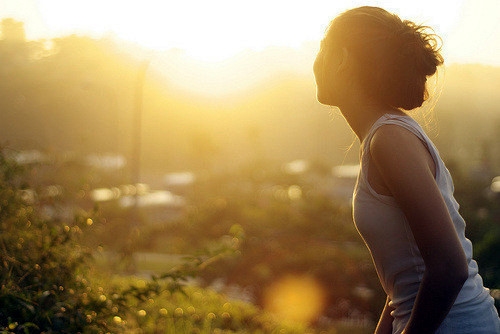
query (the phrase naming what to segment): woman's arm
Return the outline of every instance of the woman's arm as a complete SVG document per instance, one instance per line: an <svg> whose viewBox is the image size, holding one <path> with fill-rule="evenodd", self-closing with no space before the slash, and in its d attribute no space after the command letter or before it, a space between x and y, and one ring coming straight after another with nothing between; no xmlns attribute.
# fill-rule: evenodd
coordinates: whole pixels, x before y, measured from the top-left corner
<svg viewBox="0 0 500 334"><path fill-rule="evenodd" d="M390 299L391 298L387 297L386 302L384 308L380 317L374 334L391 334L392 332L392 326L393 318L390 313L393 309L389 306Z"/></svg>
<svg viewBox="0 0 500 334"><path fill-rule="evenodd" d="M419 333L434 333L448 313L468 276L467 260L443 198L435 180L434 172L436 167L433 160L424 144L413 134L404 128L393 125L385 125L378 129L372 140L370 149L374 163L381 175L384 183L403 211L407 219L425 264L426 268L412 312L411 317L405 329L404 334Z"/></svg>

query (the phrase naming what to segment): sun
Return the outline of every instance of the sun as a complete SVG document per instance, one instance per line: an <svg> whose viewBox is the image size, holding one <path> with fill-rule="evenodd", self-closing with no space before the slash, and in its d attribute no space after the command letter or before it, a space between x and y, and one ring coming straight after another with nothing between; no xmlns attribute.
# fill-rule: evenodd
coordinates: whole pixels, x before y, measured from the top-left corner
<svg viewBox="0 0 500 334"><path fill-rule="evenodd" d="M156 2L150 7L143 4L119 9L123 12L128 10L130 14L113 17L112 30L118 36L156 50L163 50L175 48L183 50L190 56L196 59L209 62L218 62L229 58L245 50L259 51L269 46L299 46L304 40L317 38L319 34L310 33L315 25L301 17L303 13L302 8L292 4L288 5L288 10L283 12L282 1L229 1L215 0L213 1L177 1L174 6L171 1L161 2ZM303 21L299 24L293 24L294 21Z"/></svg>
<svg viewBox="0 0 500 334"><path fill-rule="evenodd" d="M194 58L210 62L223 60L245 50L260 50L269 46L298 46L306 40L319 39L325 23L317 19L317 10L305 2L271 1L258 0L246 1L215 0L211 1L192 0L180 1L156 1L150 0L136 1L94 0L80 1L46 0L39 2L38 9L47 30L59 34L79 33L94 36L102 36L108 34L156 50L181 49Z"/></svg>
<svg viewBox="0 0 500 334"><path fill-rule="evenodd" d="M396 2L389 0L367 1L337 0L296 1L278 0L210 0L159 1L155 0L128 1L108 0L69 1L65 0L45 0L36 2L38 14L46 26L38 31L47 31L57 34L79 33L94 36L112 35L154 50L182 49L190 56L202 61L215 62L229 58L245 50L260 50L269 46L286 46L297 47L306 41L320 40L329 21L337 14L347 9L364 4L381 6L406 18L435 26L439 33L447 33L453 26L457 19L463 0L456 1L453 7L445 2L437 2L433 0L409 1L404 0Z"/></svg>
<svg viewBox="0 0 500 334"><path fill-rule="evenodd" d="M335 0L292 1L286 0L138 0L71 0L21 0L2 2L1 17L10 17L24 21L28 39L46 39L65 36L74 33L98 38L111 36L147 48L153 52L174 49L182 50L186 55L198 61L210 64L227 60L246 51L258 51L271 47L300 47L304 44L320 41L328 24L333 17L346 10L361 5L379 6L417 23L431 26L443 40L443 53L448 64L455 62L479 62L498 65L498 0L483 0L479 6L474 0L458 0L453 2L429 0Z"/></svg>
<svg viewBox="0 0 500 334"><path fill-rule="evenodd" d="M19 14L22 1L31 2L38 18L35 23L26 25L33 32L46 35L37 37L46 38L67 36L74 33L97 38L109 37L121 44L134 55L148 61L150 70L166 76L168 80L181 89L215 99L240 95L278 73L297 73L309 76L317 48L331 19L345 10L362 5L379 6L417 23L431 26L444 40L443 54L448 63L452 59L449 55L464 48L462 43L448 44L448 36L460 22L464 4L471 0L456 0L452 6L447 2L402 0L325 0L303 1L275 0L129 0L125 1L115 0L24 0L10 3L12 7L16 3Z"/></svg>
<svg viewBox="0 0 500 334"><path fill-rule="evenodd" d="M187 55L196 59L210 62L223 60L233 56L245 47L253 47L258 46L258 39L250 40L247 35L242 41L241 30L237 28L237 21L234 16L224 15L217 7L209 6L210 2L197 2L195 7L193 1L179 2L173 6L166 2L158 2L148 10L148 7L128 7L131 15L121 15L114 18L112 31L120 38L137 43L153 50L161 51L171 49L179 49L185 51Z"/></svg>

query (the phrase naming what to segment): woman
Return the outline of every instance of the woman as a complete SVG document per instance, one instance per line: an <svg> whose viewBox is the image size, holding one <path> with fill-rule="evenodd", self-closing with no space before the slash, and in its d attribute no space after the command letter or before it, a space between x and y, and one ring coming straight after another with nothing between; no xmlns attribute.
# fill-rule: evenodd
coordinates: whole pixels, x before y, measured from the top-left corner
<svg viewBox="0 0 500 334"><path fill-rule="evenodd" d="M381 283L387 295L387 301L377 326L376 333L451 333L500 333L500 322L493 300L478 274L477 264L472 258L472 244L464 236L465 222L458 212L458 205L453 197L453 183L435 147L418 124L403 111L420 107L427 96L426 81L443 62L435 35L427 33L427 29L376 7L360 7L345 12L332 21L323 40L314 66L317 88L317 98L320 103L338 107L346 120L361 142L361 167L353 199L353 213L355 224L371 252Z"/></svg>

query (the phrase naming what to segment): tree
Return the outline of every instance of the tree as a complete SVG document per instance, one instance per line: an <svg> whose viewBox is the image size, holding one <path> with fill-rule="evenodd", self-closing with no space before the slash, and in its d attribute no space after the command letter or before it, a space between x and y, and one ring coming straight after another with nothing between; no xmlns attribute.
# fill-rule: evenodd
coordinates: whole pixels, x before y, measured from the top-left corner
<svg viewBox="0 0 500 334"><path fill-rule="evenodd" d="M24 23L16 21L11 18L7 18L1 21L1 28L2 38L4 41L13 42L25 42L26 38L25 34Z"/></svg>

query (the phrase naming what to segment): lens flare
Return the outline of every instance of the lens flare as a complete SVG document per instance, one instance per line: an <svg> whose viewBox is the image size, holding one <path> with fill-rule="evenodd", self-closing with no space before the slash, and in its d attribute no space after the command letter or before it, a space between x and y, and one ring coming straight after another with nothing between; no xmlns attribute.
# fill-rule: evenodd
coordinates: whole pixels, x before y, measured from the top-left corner
<svg viewBox="0 0 500 334"><path fill-rule="evenodd" d="M304 275L287 275L274 283L265 290L264 295L264 308L274 314L284 319L305 323L309 323L320 315L325 305L325 295L323 287L312 277Z"/></svg>

